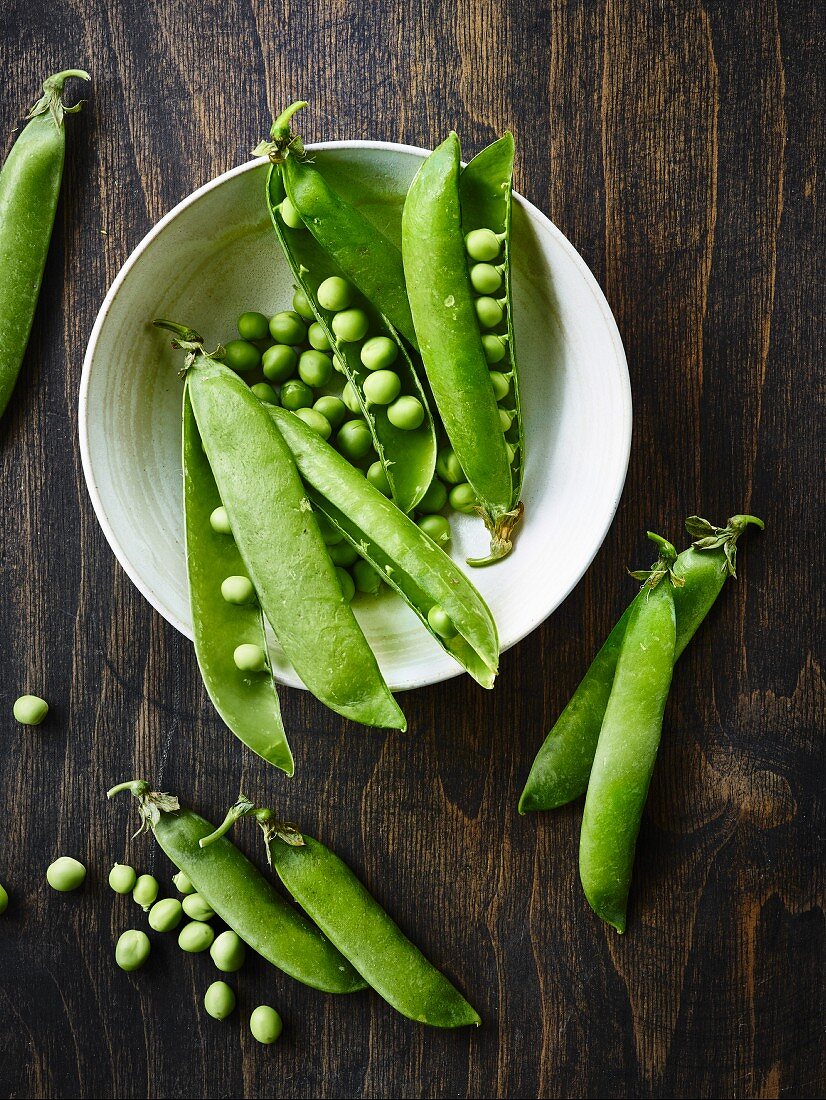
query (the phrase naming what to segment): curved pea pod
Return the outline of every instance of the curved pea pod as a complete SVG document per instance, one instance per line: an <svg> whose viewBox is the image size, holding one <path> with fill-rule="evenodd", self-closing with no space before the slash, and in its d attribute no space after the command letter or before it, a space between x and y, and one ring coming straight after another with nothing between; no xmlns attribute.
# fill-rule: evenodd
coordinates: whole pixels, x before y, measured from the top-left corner
<svg viewBox="0 0 826 1100"><path fill-rule="evenodd" d="M626 610L611 632L537 754L519 802L519 813L557 808L575 799L586 791L603 719L613 683L619 654L632 610L643 596L640 592ZM763 528L762 521L752 516L739 515L729 518L726 528L717 528L697 517L691 517L685 525L698 540L676 558L673 572L685 582L673 592L676 615L675 660L681 655L715 602L729 576L735 576L737 539L750 524Z"/></svg>
<svg viewBox="0 0 826 1100"><path fill-rule="evenodd" d="M453 1028L481 1023L479 1015L445 976L435 968L406 936L346 864L317 840L305 835L303 845L289 844L277 837L269 841L271 863L289 893L361 975L396 1011L415 1021L436 1027Z"/></svg>
<svg viewBox="0 0 826 1100"><path fill-rule="evenodd" d="M181 808L176 797L152 791L145 781L118 784L108 792L108 797L127 789L137 798L144 826L150 828L164 852L188 876L198 892L225 923L250 947L272 964L304 984L330 993L349 993L364 988L366 983L323 933L285 901L259 871L228 839L221 837L202 849L199 840L214 833L214 826L192 811Z"/></svg>
<svg viewBox="0 0 826 1100"><path fill-rule="evenodd" d="M407 288L422 359L438 410L453 448L479 502L481 513L491 533L491 555L476 564L488 563L506 555L511 550L511 531L521 512L512 510L513 476L477 318L467 264L460 208L460 148L457 134L453 133L426 158L412 183L405 202L402 223L402 249Z"/></svg>
<svg viewBox="0 0 826 1100"><path fill-rule="evenodd" d="M311 500L385 580L403 598L439 643L484 687L492 688L498 666L498 637L494 619L479 593L455 563L425 534L316 433L291 412L271 406L270 413L292 453ZM448 614L458 633L451 640L438 636L428 624L428 612L437 605Z"/></svg>
<svg viewBox="0 0 826 1100"><path fill-rule="evenodd" d="M42 98L33 106L27 117L29 121L16 140L0 172L0 417L6 408L20 370L28 341L41 286L61 185L65 151L64 114L77 112L81 106L65 107L61 101L65 81L71 78L90 80L89 74L81 70L67 70L51 76L44 82Z"/></svg>
<svg viewBox="0 0 826 1100"><path fill-rule="evenodd" d="M187 385L185 383L183 407L183 455L186 556L195 650L205 687L216 709L235 736L265 760L292 776L294 764L284 729L277 692L271 675L246 674L237 669L233 659L233 647L243 643L253 643L267 650L262 614L258 602L240 606L228 603L221 595L220 584L225 577L244 575L246 568L233 537L215 532L210 525L210 514L222 503L197 428Z"/></svg>
<svg viewBox="0 0 826 1100"><path fill-rule="evenodd" d="M495 368L508 376L511 385L508 406L514 415L510 428L503 434L515 453L511 464L512 482L511 509L517 509L521 494L524 462L524 431L522 417L512 309L511 266L512 187L514 154L514 139L509 131L478 153L461 172L459 182L462 228L464 234L480 228L489 228L504 238L502 263L506 306L502 324L492 332L502 338L505 350L505 359Z"/></svg>
<svg viewBox="0 0 826 1100"><path fill-rule="evenodd" d="M239 551L263 611L290 662L307 688L321 701L341 715L364 724L405 729L405 718L383 680L374 656L343 594L290 451L264 406L237 375L215 359L203 354L199 340L188 357L187 387L198 430Z"/></svg>
<svg viewBox="0 0 826 1100"><path fill-rule="evenodd" d="M384 467L396 506L404 512L412 510L424 494L433 479L437 452L435 428L427 397L413 366L407 349L390 323L374 307L370 300L363 296L353 303L366 313L370 321L369 336L383 335L393 339L399 349L399 355L392 367L402 381L402 393L417 397L426 412L422 426L412 431L401 430L391 423L386 409L368 405L364 395L363 384L369 373L360 360L358 344L338 342L331 328L334 313L321 307L317 295L319 285L330 276L346 277L312 235L304 230L289 229L278 210L284 195L282 177L283 166L272 165L269 173L267 189L268 205L275 230L296 282L305 293L358 397L363 415L371 430L375 448Z"/></svg>

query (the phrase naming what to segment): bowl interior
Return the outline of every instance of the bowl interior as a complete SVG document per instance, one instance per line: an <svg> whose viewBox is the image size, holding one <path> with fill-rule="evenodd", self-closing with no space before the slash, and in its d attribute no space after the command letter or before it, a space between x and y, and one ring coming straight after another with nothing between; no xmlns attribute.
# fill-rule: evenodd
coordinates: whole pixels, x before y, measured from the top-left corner
<svg viewBox="0 0 826 1100"><path fill-rule="evenodd" d="M84 364L80 414L81 448L87 484L106 537L127 573L160 614L191 637L184 555L180 443L181 391L180 354L170 350L169 337L151 326L153 318L166 317L196 328L210 344L234 337L237 314L249 308L268 314L290 307L292 284L263 203L266 164L253 162L224 175L188 198L159 224L136 249L113 284L96 322ZM630 444L631 412L628 374L619 336L605 299L581 258L555 227L526 201L516 197L513 231L514 318L524 405L526 439L525 518L512 556L487 570L465 568L493 611L505 649L526 635L559 605L584 572L602 541L616 509L625 475ZM424 153L407 147L364 142L317 145L314 154L330 180L392 237L398 238L400 206ZM358 599L353 606L390 686L398 690L437 682L460 672L399 598L388 591L376 600ZM475 517L453 516L452 556L459 563L487 548L486 532ZM278 680L302 686L274 641L273 662Z"/></svg>

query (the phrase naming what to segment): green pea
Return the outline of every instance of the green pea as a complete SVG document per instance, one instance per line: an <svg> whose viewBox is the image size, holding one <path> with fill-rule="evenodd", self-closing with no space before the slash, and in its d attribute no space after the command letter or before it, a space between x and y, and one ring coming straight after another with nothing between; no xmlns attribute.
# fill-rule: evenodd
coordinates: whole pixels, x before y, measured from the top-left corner
<svg viewBox="0 0 826 1100"><path fill-rule="evenodd" d="M183 871L179 871L173 876L172 881L178 891L182 894L186 895L194 892L195 888L188 876Z"/></svg>
<svg viewBox="0 0 826 1100"><path fill-rule="evenodd" d="M245 945L238 935L232 930L226 930L217 936L210 949L210 954L215 965L220 971L228 973L238 971L244 963L245 957Z"/></svg>
<svg viewBox="0 0 826 1100"><path fill-rule="evenodd" d="M19 724L34 726L41 724L48 714L49 707L47 702L41 698L33 695L23 695L16 700L13 706L13 715Z"/></svg>
<svg viewBox="0 0 826 1100"><path fill-rule="evenodd" d="M399 353L399 348L395 341L388 337L382 336L375 336L365 341L360 350L360 358L363 365L370 371L388 368L394 363Z"/></svg>
<svg viewBox="0 0 826 1100"><path fill-rule="evenodd" d="M351 382L348 381L343 388L341 398L344 404L349 411L358 415L362 412L361 406L355 389Z"/></svg>
<svg viewBox="0 0 826 1100"><path fill-rule="evenodd" d="M395 401L401 391L401 382L398 375L393 371L382 369L369 374L363 381L363 391L368 404L384 406L388 405Z"/></svg>
<svg viewBox="0 0 826 1100"><path fill-rule="evenodd" d="M392 424L402 430L416 430L421 426L424 420L424 408L420 401L414 396L405 395L400 397L387 408L387 416Z"/></svg>
<svg viewBox="0 0 826 1100"><path fill-rule="evenodd" d="M250 1015L250 1029L253 1036L258 1042L267 1045L271 1044L278 1039L282 1031L282 1020L278 1013L268 1005L260 1005Z"/></svg>
<svg viewBox="0 0 826 1100"><path fill-rule="evenodd" d="M292 379L284 383L281 389L280 399L283 407L291 411L296 411L300 408L308 408L312 407L314 396L311 388L304 382L298 379Z"/></svg>
<svg viewBox="0 0 826 1100"><path fill-rule="evenodd" d="M206 922L214 918L215 912L199 892L195 892L185 896L182 904L183 912L193 920Z"/></svg>
<svg viewBox="0 0 826 1100"><path fill-rule="evenodd" d="M109 873L108 880L109 885L113 891L119 894L124 895L131 893L137 880L137 874L132 866L115 863Z"/></svg>
<svg viewBox="0 0 826 1100"><path fill-rule="evenodd" d="M371 485L384 495L390 497L392 492L385 468L382 461L378 460L371 464L367 471L367 479Z"/></svg>
<svg viewBox="0 0 826 1100"><path fill-rule="evenodd" d="M209 949L215 937L214 929L209 924L199 921L191 921L182 928L178 937L178 944L181 949L189 953L200 953Z"/></svg>
<svg viewBox="0 0 826 1100"><path fill-rule="evenodd" d="M333 356L333 367L336 372L346 375L346 370L345 365L343 361L339 355L336 352Z"/></svg>
<svg viewBox="0 0 826 1100"><path fill-rule="evenodd" d="M227 511L223 506L219 506L212 511L209 519L210 525L216 533L227 534L231 534L231 528Z"/></svg>
<svg viewBox="0 0 826 1100"><path fill-rule="evenodd" d="M327 546L334 546L342 542L344 537L343 533L331 523L331 522L323 513L316 511L315 515L323 540Z"/></svg>
<svg viewBox="0 0 826 1100"><path fill-rule="evenodd" d="M470 268L470 278L472 286L478 293L488 295L495 293L502 286L502 275L496 267L487 263L477 263Z"/></svg>
<svg viewBox="0 0 826 1100"><path fill-rule="evenodd" d="M343 423L348 411L347 407L341 399L334 396L322 396L315 403L313 408L324 416L332 428L337 428Z"/></svg>
<svg viewBox="0 0 826 1100"><path fill-rule="evenodd" d="M351 603L355 595L355 585L353 580L347 570L340 566L336 566L335 571L339 581L344 598L347 603Z"/></svg>
<svg viewBox="0 0 826 1100"><path fill-rule="evenodd" d="M319 303L324 309L335 312L346 310L352 302L353 291L351 285L343 278L336 276L330 276L319 285L316 296Z"/></svg>
<svg viewBox="0 0 826 1100"><path fill-rule="evenodd" d="M269 321L269 329L271 337L278 343L290 345L296 345L306 342L307 326L298 313L294 311L284 311L274 315Z"/></svg>
<svg viewBox="0 0 826 1100"><path fill-rule="evenodd" d="M499 411L500 425L501 423L503 434L509 431L514 419L514 414L504 409L499 408Z"/></svg>
<svg viewBox="0 0 826 1100"><path fill-rule="evenodd" d="M252 393L261 401L266 404L279 404L279 399L278 395L272 386L266 382L262 382L254 384L250 388Z"/></svg>
<svg viewBox="0 0 826 1100"><path fill-rule="evenodd" d="M348 567L352 565L358 560L359 556L355 548L349 542L343 541L342 542L329 546L328 549L331 559L336 565Z"/></svg>
<svg viewBox="0 0 826 1100"><path fill-rule="evenodd" d="M475 261L488 262L498 257L500 250L500 241L498 236L491 230L487 228L481 228L468 233L465 238L465 245L469 256Z"/></svg>
<svg viewBox="0 0 826 1100"><path fill-rule="evenodd" d="M334 334L338 340L347 343L357 343L364 339L369 327L369 319L364 311L357 309L345 309L333 317L331 325Z"/></svg>
<svg viewBox="0 0 826 1100"><path fill-rule="evenodd" d="M254 341L267 340L269 336L269 323L267 317L259 312L250 311L242 314L237 321L237 330L240 337L246 341Z"/></svg>
<svg viewBox="0 0 826 1100"><path fill-rule="evenodd" d="M342 454L352 461L362 458L368 454L372 447L373 441L372 435L367 424L364 420L359 419L345 423L339 431L337 437L337 443Z"/></svg>
<svg viewBox="0 0 826 1100"><path fill-rule="evenodd" d="M416 525L437 544L443 547L447 545L451 539L451 531L449 522L444 516L438 515L425 515L420 517Z"/></svg>
<svg viewBox="0 0 826 1100"><path fill-rule="evenodd" d="M499 336L495 334L483 334L481 339L485 356L487 363L492 365L502 361L505 357L506 353L506 346L504 340Z"/></svg>
<svg viewBox="0 0 826 1100"><path fill-rule="evenodd" d="M262 367L265 377L271 382L281 383L287 380L294 374L298 361L298 356L293 348L284 344L275 344L264 352L262 358Z"/></svg>
<svg viewBox="0 0 826 1100"><path fill-rule="evenodd" d="M315 313L311 303L307 295L303 289L299 287L294 290L292 302L293 311L303 319L311 322L315 322Z"/></svg>
<svg viewBox="0 0 826 1100"><path fill-rule="evenodd" d="M501 323L504 315L502 304L497 299L487 296L483 296L476 299L474 303L479 323L484 328L494 328Z"/></svg>
<svg viewBox="0 0 826 1100"><path fill-rule="evenodd" d="M0 883L0 914L3 914L7 910L9 900L7 891L4 886Z"/></svg>
<svg viewBox="0 0 826 1100"><path fill-rule="evenodd" d="M156 900L159 892L159 883L153 876L146 874L141 874L137 879L132 891L132 896L134 901L143 908L144 912L148 912Z"/></svg>
<svg viewBox="0 0 826 1100"><path fill-rule="evenodd" d="M438 478L434 478L430 485L422 497L417 507L424 513L433 513L438 512L444 507L447 502L448 496L447 489Z"/></svg>
<svg viewBox="0 0 826 1100"><path fill-rule="evenodd" d="M355 562L350 570L357 591L363 593L375 596L379 593L382 583L382 579L374 567L368 562L362 559Z"/></svg>
<svg viewBox="0 0 826 1100"><path fill-rule="evenodd" d="M448 640L456 636L458 632L456 627L449 615L439 605L434 605L429 611L427 616L428 622L432 630L443 639Z"/></svg>
<svg viewBox="0 0 826 1100"><path fill-rule="evenodd" d="M313 349L320 351L326 352L332 350L332 345L327 335L325 328L318 322L314 322L308 329L308 341Z"/></svg>
<svg viewBox="0 0 826 1100"><path fill-rule="evenodd" d="M510 443L506 442L506 451L509 463L512 464L515 458L516 450Z"/></svg>
<svg viewBox="0 0 826 1100"><path fill-rule="evenodd" d="M235 648L233 655L233 659L236 666L241 672L263 672L267 667L266 656L261 646L254 643L244 643Z"/></svg>
<svg viewBox="0 0 826 1100"><path fill-rule="evenodd" d="M255 369L261 365L262 358L261 353L255 345L246 340L236 339L228 342L224 347L224 361L226 365L238 373L245 373Z"/></svg>
<svg viewBox="0 0 826 1100"><path fill-rule="evenodd" d="M171 931L178 927L182 919L183 909L181 902L177 899L171 898L166 898L156 902L149 911L148 922L152 929L159 932Z"/></svg>
<svg viewBox="0 0 826 1100"><path fill-rule="evenodd" d="M204 999L204 1008L208 1015L217 1020L222 1020L226 1018L234 1011L236 1004L236 998L234 992L228 984L220 980L212 983L205 992Z"/></svg>
<svg viewBox="0 0 826 1100"><path fill-rule="evenodd" d="M83 882L86 876L86 867L73 857L61 856L48 866L46 873L47 882L55 890L61 892L69 892L78 888Z"/></svg>
<svg viewBox="0 0 826 1100"><path fill-rule="evenodd" d="M255 591L252 583L248 577L237 575L232 575L224 579L221 584L221 594L226 602L236 605L248 605L255 599Z"/></svg>
<svg viewBox="0 0 826 1100"><path fill-rule="evenodd" d="M329 380L332 373L332 363L329 356L318 350L307 350L300 355L298 368L299 376L307 385L317 388L325 386Z"/></svg>
<svg viewBox="0 0 826 1100"><path fill-rule="evenodd" d="M464 473L457 457L451 447L447 447L438 452L436 466L436 470L438 475L442 480L451 484L458 483L466 480Z"/></svg>
<svg viewBox="0 0 826 1100"><path fill-rule="evenodd" d="M497 402L502 400L507 396L510 391L510 383L506 375L497 371L490 371L490 379L493 386L494 392Z"/></svg>
<svg viewBox="0 0 826 1100"><path fill-rule="evenodd" d="M473 489L467 482L463 482L456 485L450 490L449 499L450 506L461 513L468 514L473 514L478 506L478 499Z"/></svg>
<svg viewBox="0 0 826 1100"><path fill-rule="evenodd" d="M286 195L279 206L279 211L284 222L289 228L296 229L304 229L304 223L298 211L289 198Z"/></svg>
<svg viewBox="0 0 826 1100"><path fill-rule="evenodd" d="M131 929L122 933L117 942L115 950L115 959L118 966L123 970L128 972L136 970L145 964L151 951L151 944L149 938L143 931Z"/></svg>
<svg viewBox="0 0 826 1100"><path fill-rule="evenodd" d="M328 420L319 412L313 408L303 408L295 410L295 415L301 419L324 439L329 439L332 429Z"/></svg>

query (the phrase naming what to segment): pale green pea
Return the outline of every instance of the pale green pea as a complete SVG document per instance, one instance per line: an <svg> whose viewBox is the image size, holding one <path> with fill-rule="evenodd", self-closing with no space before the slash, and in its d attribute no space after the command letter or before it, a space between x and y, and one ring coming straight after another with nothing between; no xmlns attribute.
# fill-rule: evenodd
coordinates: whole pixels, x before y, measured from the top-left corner
<svg viewBox="0 0 826 1100"><path fill-rule="evenodd" d="M358 553L351 543L342 541L334 545L328 546L328 551L334 564L341 566L348 567L354 564L358 559Z"/></svg>
<svg viewBox="0 0 826 1100"><path fill-rule="evenodd" d="M296 288L292 300L293 311L297 313L302 319L313 322L315 321L315 313L308 297L302 288Z"/></svg>
<svg viewBox="0 0 826 1100"><path fill-rule="evenodd" d="M362 559L355 562L351 568L351 574L357 591L374 596L378 594L382 584L382 580L376 569L368 562Z"/></svg>
<svg viewBox="0 0 826 1100"><path fill-rule="evenodd" d="M451 484L458 483L466 480L464 473L457 457L451 447L445 447L438 453L436 465L436 472L442 480Z"/></svg>
<svg viewBox="0 0 826 1100"><path fill-rule="evenodd" d="M502 286L502 275L496 267L487 263L475 263L470 270L470 278L473 288L480 294L489 295L494 293Z"/></svg>
<svg viewBox="0 0 826 1100"><path fill-rule="evenodd" d="M262 358L260 350L248 340L236 339L228 342L224 347L224 361L228 367L239 373L246 373L260 366Z"/></svg>
<svg viewBox="0 0 826 1100"><path fill-rule="evenodd" d="M389 368L395 361L399 352L398 346L394 340L384 336L375 336L365 341L360 350L360 358L363 365L371 371Z"/></svg>
<svg viewBox="0 0 826 1100"><path fill-rule="evenodd" d="M261 401L266 404L278 404L279 400L278 395L273 387L268 382L259 382L250 387L252 393Z"/></svg>
<svg viewBox="0 0 826 1100"><path fill-rule="evenodd" d="M347 570L340 566L336 566L335 569L344 598L347 603L351 603L355 595L355 585L353 579Z"/></svg>
<svg viewBox="0 0 826 1100"><path fill-rule="evenodd" d="M387 407L387 415L392 424L402 430L417 430L423 422L425 415L423 405L415 396L403 395Z"/></svg>
<svg viewBox="0 0 826 1100"><path fill-rule="evenodd" d="M316 511L315 514L318 526L324 542L328 547L337 545L344 540L344 535L338 528L333 525L323 513Z"/></svg>
<svg viewBox="0 0 826 1100"><path fill-rule="evenodd" d="M246 948L244 943L234 931L226 930L217 936L210 948L210 954L214 964L220 971L228 973L238 971L244 963Z"/></svg>
<svg viewBox="0 0 826 1100"><path fill-rule="evenodd" d="M84 881L86 874L86 867L73 857L61 856L48 866L46 873L47 882L55 890L61 892L69 892L78 888Z"/></svg>
<svg viewBox="0 0 826 1100"><path fill-rule="evenodd" d="M493 231L487 228L482 228L469 232L465 238L466 249L471 259L486 263L498 257L500 250L500 239Z"/></svg>
<svg viewBox="0 0 826 1100"><path fill-rule="evenodd" d="M279 211L284 222L289 228L296 229L304 229L304 223L299 213L289 198L285 196L279 207Z"/></svg>
<svg viewBox="0 0 826 1100"><path fill-rule="evenodd" d="M420 517L416 525L437 544L443 547L447 545L451 539L451 533L449 521L444 516L438 515L426 515Z"/></svg>
<svg viewBox="0 0 826 1100"><path fill-rule="evenodd" d="M310 325L308 332L308 341L313 349L324 352L332 351L332 345L323 326L319 322L315 322Z"/></svg>
<svg viewBox="0 0 826 1100"><path fill-rule="evenodd" d="M244 643L235 648L233 655L234 662L239 671L246 672L263 672L267 667L266 656L261 646L254 643Z"/></svg>
<svg viewBox="0 0 826 1100"><path fill-rule="evenodd" d="M314 408L302 408L295 410L294 415L298 417L324 439L329 439L332 431L331 425L324 415Z"/></svg>
<svg viewBox="0 0 826 1100"><path fill-rule="evenodd" d="M200 953L209 949L215 937L214 929L209 924L198 921L192 921L184 926L179 933L178 942L180 948L189 953Z"/></svg>
<svg viewBox="0 0 826 1100"><path fill-rule="evenodd" d="M216 913L200 893L195 892L184 897L182 905L183 911L189 917L193 920L205 922L211 920Z"/></svg>
<svg viewBox="0 0 826 1100"><path fill-rule="evenodd" d="M487 363L491 365L501 362L505 358L506 352L506 346L503 338L495 334L482 334L482 343Z"/></svg>
<svg viewBox="0 0 826 1100"><path fill-rule="evenodd" d="M353 289L345 279L337 276L330 276L319 285L316 295L319 304L326 310L337 312L345 310L351 304Z"/></svg>
<svg viewBox="0 0 826 1100"><path fill-rule="evenodd" d="M468 482L456 484L451 490L449 496L449 502L451 507L460 512L466 514L473 514L478 506L478 500L474 491Z"/></svg>
<svg viewBox="0 0 826 1100"><path fill-rule="evenodd" d="M188 876L183 871L179 871L173 876L172 881L176 888L180 893L185 895L195 892L195 888Z"/></svg>
<svg viewBox="0 0 826 1100"><path fill-rule="evenodd" d="M301 408L309 408L313 406L314 398L312 389L303 381L299 379L291 379L282 385L280 396L281 405L286 409L294 412Z"/></svg>
<svg viewBox="0 0 826 1100"><path fill-rule="evenodd" d="M501 401L507 396L510 391L510 383L506 375L497 371L489 372L494 392L497 402Z"/></svg>
<svg viewBox="0 0 826 1100"><path fill-rule="evenodd" d="M439 605L434 605L430 610L427 617L429 625L433 631L443 639L448 640L456 636L458 632L456 627L449 615Z"/></svg>
<svg viewBox="0 0 826 1100"><path fill-rule="evenodd" d="M20 724L33 726L41 724L47 715L49 708L47 702L41 698L33 695L23 695L16 700L13 706L13 716Z"/></svg>
<svg viewBox="0 0 826 1100"><path fill-rule="evenodd" d="M240 337L247 341L254 341L267 340L269 336L268 319L261 312L248 311L239 316L236 327Z"/></svg>
<svg viewBox="0 0 826 1100"><path fill-rule="evenodd" d="M337 437L337 442L342 454L350 460L357 460L366 456L373 447L373 439L369 427L363 419L346 422L339 431Z"/></svg>
<svg viewBox="0 0 826 1100"><path fill-rule="evenodd" d="M282 1020L278 1013L268 1005L260 1005L250 1015L250 1029L253 1036L258 1042L267 1045L276 1041L282 1032Z"/></svg>
<svg viewBox="0 0 826 1100"><path fill-rule="evenodd" d="M221 584L221 593L224 600L229 603L236 605L245 605L251 603L255 598L255 591L251 581L247 576L234 575L225 578Z"/></svg>
<svg viewBox="0 0 826 1100"><path fill-rule="evenodd" d="M157 899L159 891L159 883L152 875L146 874L142 874L137 879L134 887L132 891L132 896L134 901L143 908L144 912L148 912L151 907Z"/></svg>
<svg viewBox="0 0 826 1100"><path fill-rule="evenodd" d="M338 340L347 343L357 343L364 339L369 327L369 320L365 312L359 309L344 309L333 317L331 325L334 334Z"/></svg>
<svg viewBox="0 0 826 1100"><path fill-rule="evenodd" d="M152 929L159 932L171 931L178 927L182 919L183 909L181 902L177 899L171 898L166 898L156 902L149 911L148 922Z"/></svg>
<svg viewBox="0 0 826 1100"><path fill-rule="evenodd" d="M356 391L352 383L348 381L343 388L342 392L341 399L348 410L353 413L357 414L361 414L361 408Z"/></svg>
<svg viewBox="0 0 826 1100"><path fill-rule="evenodd" d="M294 346L305 342L307 334L307 327L305 322L296 311L283 311L276 314L270 319L269 328L271 337L276 343Z"/></svg>
<svg viewBox="0 0 826 1100"><path fill-rule="evenodd" d="M137 881L137 874L132 866L115 863L109 873L108 880L109 885L113 891L119 894L124 895L131 893Z"/></svg>
<svg viewBox="0 0 826 1100"><path fill-rule="evenodd" d="M206 991L204 997L204 1008L208 1015L217 1020L222 1020L226 1018L234 1011L236 1004L236 998L234 992L227 983L219 980L211 984Z"/></svg>
<svg viewBox="0 0 826 1100"><path fill-rule="evenodd" d="M318 350L311 349L303 352L300 357L298 367L299 377L308 385L315 388L321 388L327 384L332 373L332 363L329 356Z"/></svg>
<svg viewBox="0 0 826 1100"><path fill-rule="evenodd" d="M510 428L513 422L514 414L504 409L499 408L499 413L500 423L505 434Z"/></svg>
<svg viewBox="0 0 826 1100"><path fill-rule="evenodd" d="M131 929L122 933L117 942L115 950L115 959L118 966L125 971L133 971L144 965L148 958L151 950L151 944L149 938L143 931Z"/></svg>
<svg viewBox="0 0 826 1100"><path fill-rule="evenodd" d="M209 519L210 525L216 533L225 534L232 534L227 511L223 506L219 506L212 511Z"/></svg>
<svg viewBox="0 0 826 1100"><path fill-rule="evenodd" d="M383 406L388 405L395 401L401 391L401 381L398 375L393 371L382 369L369 374L363 381L363 390L365 398L368 404Z"/></svg>
<svg viewBox="0 0 826 1100"><path fill-rule="evenodd" d="M479 323L484 328L494 328L499 325L502 321L504 314L502 305L499 300L487 296L483 296L476 299L474 303Z"/></svg>
<svg viewBox="0 0 826 1100"><path fill-rule="evenodd" d="M390 498L392 490L383 464L379 459L371 464L367 471L367 479L371 485L384 495Z"/></svg>
<svg viewBox="0 0 826 1100"><path fill-rule="evenodd" d="M322 396L314 404L313 409L325 417L332 428L337 428L343 423L348 411L347 407L340 398L333 396Z"/></svg>

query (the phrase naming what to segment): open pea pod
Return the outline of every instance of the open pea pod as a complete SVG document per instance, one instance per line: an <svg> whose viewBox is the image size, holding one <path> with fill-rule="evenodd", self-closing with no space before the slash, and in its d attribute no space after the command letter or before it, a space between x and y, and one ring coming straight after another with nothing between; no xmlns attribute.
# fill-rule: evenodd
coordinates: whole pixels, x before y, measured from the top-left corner
<svg viewBox="0 0 826 1100"><path fill-rule="evenodd" d="M259 604L236 605L226 602L221 593L220 584L224 577L246 575L246 568L233 536L213 531L209 516L222 502L199 435L189 396L189 386L185 383L183 405L183 455L186 556L195 650L205 687L216 709L231 731L245 744L265 760L292 776L294 769L293 758L287 741L274 681L270 675L242 673L233 661L234 646L251 643L267 648L263 620Z"/></svg>
<svg viewBox="0 0 826 1100"><path fill-rule="evenodd" d="M521 514L521 506L513 509L514 483L509 452L483 341L467 262L460 196L460 144L454 132L426 158L412 183L405 202L402 223L402 249L408 293L422 359L438 410L457 458L478 499L481 514L491 534L491 554L470 564L488 564L510 553L512 531Z"/></svg>
<svg viewBox="0 0 826 1100"><path fill-rule="evenodd" d="M385 580L403 598L442 647L483 686L491 689L498 666L499 646L495 621L481 596L456 564L426 535L313 430L291 412L270 405L269 412L290 449L311 500ZM448 639L432 630L427 617L435 606L443 609L458 633Z"/></svg>
<svg viewBox="0 0 826 1100"><path fill-rule="evenodd" d="M524 431L522 418L512 310L511 265L512 184L514 157L514 140L510 131L479 152L461 172L459 183L462 229L465 234L474 230L488 228L502 237L503 257L500 265L505 299L504 320L491 332L501 337L506 357L495 367L510 380L510 393L503 405L513 417L510 427L504 435L513 452L511 464L512 482L511 509L517 509L521 495L524 459Z"/></svg>

